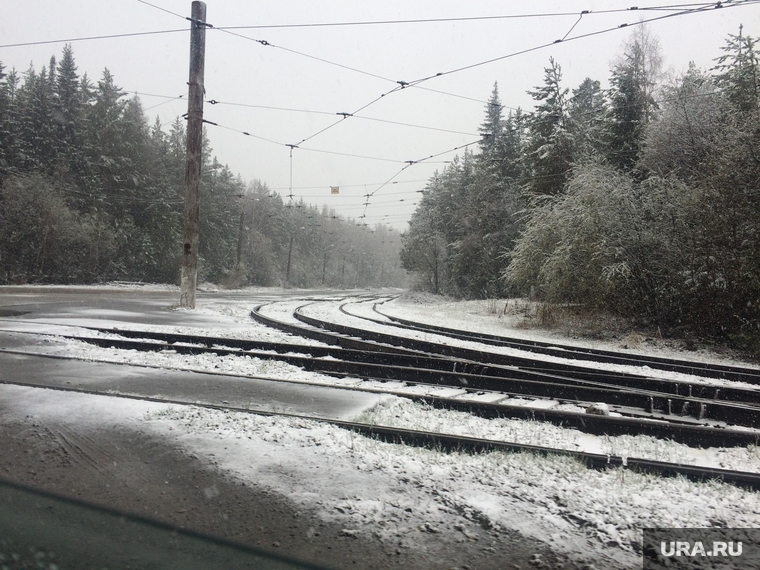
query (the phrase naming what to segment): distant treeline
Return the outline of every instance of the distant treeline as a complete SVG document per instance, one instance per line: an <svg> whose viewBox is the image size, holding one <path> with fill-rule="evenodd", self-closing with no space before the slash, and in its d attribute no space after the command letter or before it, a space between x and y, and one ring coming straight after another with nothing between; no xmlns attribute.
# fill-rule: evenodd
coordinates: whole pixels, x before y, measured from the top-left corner
<svg viewBox="0 0 760 570"><path fill-rule="evenodd" d="M404 267L415 273L417 287L469 299L522 294L557 303L572 303L607 309L625 316L644 318L666 330L684 329L741 340L760 338L760 65L756 40L741 33L730 36L709 72L691 66L683 76L665 79L658 42L639 26L612 67L609 90L590 78L571 91L563 86L560 65L551 58L542 84L529 93L536 102L533 112L512 111L505 115L496 86L487 105L479 153L467 153L430 179L422 201L414 215L401 252Z"/></svg>
<svg viewBox="0 0 760 570"><path fill-rule="evenodd" d="M152 126L147 122L139 97L128 98L107 69L95 84L85 74L79 77L71 46L65 46L60 62L54 58L38 72L32 65L23 75L0 66L0 283L88 283L118 280L173 283L179 280L186 152L185 123L177 117L166 133L157 119ZM402 286L405 276L398 260L400 238L384 224L370 228L299 202L285 202L258 180L247 184L214 157L205 140L201 188L200 279L228 285L357 286Z"/></svg>

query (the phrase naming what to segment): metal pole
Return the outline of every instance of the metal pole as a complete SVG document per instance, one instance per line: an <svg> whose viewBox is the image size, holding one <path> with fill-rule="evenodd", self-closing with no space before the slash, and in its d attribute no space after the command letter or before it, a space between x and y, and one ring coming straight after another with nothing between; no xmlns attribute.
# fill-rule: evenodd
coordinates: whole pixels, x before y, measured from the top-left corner
<svg viewBox="0 0 760 570"><path fill-rule="evenodd" d="M181 275L181 288L180 307L194 309L197 283L199 228L199 196L201 172L203 120L204 77L205 57L206 3L193 0L192 6L188 106L187 121L187 160L185 181L186 185L184 213L183 245Z"/></svg>

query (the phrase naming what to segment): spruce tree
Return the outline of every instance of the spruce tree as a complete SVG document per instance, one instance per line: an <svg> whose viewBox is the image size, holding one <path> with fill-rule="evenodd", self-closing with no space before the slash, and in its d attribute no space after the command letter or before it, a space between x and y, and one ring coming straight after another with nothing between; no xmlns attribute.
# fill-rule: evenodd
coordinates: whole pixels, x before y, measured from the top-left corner
<svg viewBox="0 0 760 570"><path fill-rule="evenodd" d="M533 195L555 195L561 193L568 179L573 160L573 142L568 128L569 124L567 95L569 90L561 86L562 77L561 66L551 57L550 66L544 69L544 84L528 92L538 104L528 120L528 142L526 147L524 160L527 167L526 178L526 187Z"/></svg>

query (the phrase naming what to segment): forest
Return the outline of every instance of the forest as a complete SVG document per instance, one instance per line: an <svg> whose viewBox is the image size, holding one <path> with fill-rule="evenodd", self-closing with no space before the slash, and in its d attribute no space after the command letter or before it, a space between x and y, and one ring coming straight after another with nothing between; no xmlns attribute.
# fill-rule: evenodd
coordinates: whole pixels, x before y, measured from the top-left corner
<svg viewBox="0 0 760 570"><path fill-rule="evenodd" d="M561 64L550 58L542 84L528 92L536 104L532 111L505 111L495 85L480 130L482 138L478 152L466 153L431 178L403 240L402 263L413 274L415 287L460 298L527 296L550 303L570 304L640 319L669 332L687 331L760 347L760 69L757 40L743 34L729 35L724 46L716 46L715 66L705 71L692 65L678 77L663 72L663 57L657 39L642 25L630 37L612 65L608 89L602 89L599 81L589 78L573 89L563 86Z"/></svg>
<svg viewBox="0 0 760 570"><path fill-rule="evenodd" d="M0 284L46 283L81 284L119 280L177 284L179 280L186 160L185 120L178 117L168 128L148 120L138 96L127 97L107 68L96 83L85 74L79 75L71 45L66 45L58 62L55 57L38 71L32 66L23 73L0 66ZM231 287L250 285L300 287L326 286L337 287L400 286L406 281L399 261L400 235L384 224L371 227L293 199L285 200L259 180L245 182L217 159L204 136L201 200L199 280Z"/></svg>

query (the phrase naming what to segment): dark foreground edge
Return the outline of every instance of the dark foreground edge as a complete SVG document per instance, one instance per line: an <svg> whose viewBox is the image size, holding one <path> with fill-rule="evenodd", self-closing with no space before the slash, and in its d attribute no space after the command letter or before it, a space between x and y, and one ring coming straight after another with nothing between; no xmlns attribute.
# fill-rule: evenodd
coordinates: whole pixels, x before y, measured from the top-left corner
<svg viewBox="0 0 760 570"><path fill-rule="evenodd" d="M321 570L325 568L222 539L175 527L156 520L103 507L0 478L0 561L9 562L13 568L36 568L40 567L81 568L206 569Z"/></svg>

